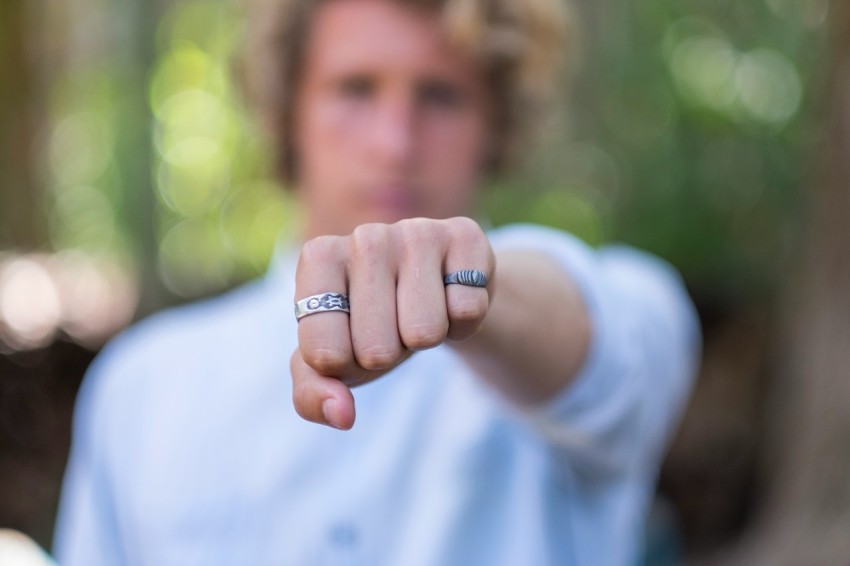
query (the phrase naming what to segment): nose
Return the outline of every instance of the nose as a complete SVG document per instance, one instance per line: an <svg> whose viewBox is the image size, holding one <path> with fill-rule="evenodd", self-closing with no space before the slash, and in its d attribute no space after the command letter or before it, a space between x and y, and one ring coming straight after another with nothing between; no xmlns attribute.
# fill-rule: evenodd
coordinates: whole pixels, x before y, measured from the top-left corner
<svg viewBox="0 0 850 566"><path fill-rule="evenodd" d="M370 139L370 147L373 158L384 166L390 167L397 172L409 169L413 165L416 155L416 138L417 122L415 102L412 95L407 93L395 92L380 98L374 110L373 118L369 132L364 132Z"/></svg>

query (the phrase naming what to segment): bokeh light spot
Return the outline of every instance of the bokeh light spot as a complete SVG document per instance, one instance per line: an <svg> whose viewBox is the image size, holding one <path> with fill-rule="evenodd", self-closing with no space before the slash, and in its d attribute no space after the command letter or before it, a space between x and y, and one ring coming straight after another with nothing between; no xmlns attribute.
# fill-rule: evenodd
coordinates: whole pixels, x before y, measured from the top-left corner
<svg viewBox="0 0 850 566"><path fill-rule="evenodd" d="M221 227L223 237L234 259L247 260L252 269L260 271L265 268L281 232L285 228L289 210L293 205L286 199L283 190L279 185L266 181L258 181L233 193L222 208ZM294 226L289 225L289 232L295 231Z"/></svg>
<svg viewBox="0 0 850 566"><path fill-rule="evenodd" d="M765 49L757 49L742 56L736 70L735 82L738 98L743 109L756 120L768 123L783 124L793 117L799 107L802 96L802 85L796 70L788 60L776 51Z"/></svg>
<svg viewBox="0 0 850 566"><path fill-rule="evenodd" d="M210 221L205 218L192 218L180 222L168 230L160 241L159 271L165 285L172 292L181 297L195 297L221 290L229 282L232 272L232 265L221 240L219 231L210 225Z"/></svg>
<svg viewBox="0 0 850 566"><path fill-rule="evenodd" d="M6 264L0 274L0 330L4 330L3 340L17 347L32 348L42 346L50 341L59 322L61 313L59 294L47 270L37 261L27 258L18 258Z"/></svg>
<svg viewBox="0 0 850 566"><path fill-rule="evenodd" d="M79 185L61 190L55 197L49 220L51 240L57 249L70 248L79 248L91 250L104 250L111 246L116 235L116 225L114 215L114 208L109 200L100 190L88 185Z"/></svg>
<svg viewBox="0 0 850 566"><path fill-rule="evenodd" d="M89 184L97 181L106 169L112 157L113 142L111 133L105 121L95 114L88 112L80 112L64 118L55 128L50 138L49 151L49 161L52 174L60 185Z"/></svg>
<svg viewBox="0 0 850 566"><path fill-rule="evenodd" d="M719 37L697 37L684 40L674 50L671 60L672 71L677 85L685 97L698 104L719 110L723 110L731 106L735 99L735 85L733 81L737 60L736 53L728 41Z"/></svg>

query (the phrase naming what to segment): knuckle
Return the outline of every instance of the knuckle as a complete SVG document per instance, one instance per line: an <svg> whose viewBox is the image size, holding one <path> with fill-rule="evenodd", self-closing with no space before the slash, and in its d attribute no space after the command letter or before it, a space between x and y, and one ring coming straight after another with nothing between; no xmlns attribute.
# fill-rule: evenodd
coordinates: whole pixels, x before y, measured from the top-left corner
<svg viewBox="0 0 850 566"><path fill-rule="evenodd" d="M401 357L401 352L399 348L382 345L365 347L358 352L357 357L358 364L364 369L369 370L379 370L394 367Z"/></svg>
<svg viewBox="0 0 850 566"><path fill-rule="evenodd" d="M451 301L448 309L451 319L456 322L474 322L483 318L487 312L488 306L488 299L486 293L476 293L473 295L461 298Z"/></svg>
<svg viewBox="0 0 850 566"><path fill-rule="evenodd" d="M344 352L331 349L320 348L316 349L311 349L301 352L305 363L318 373L325 376L336 376L343 373L349 362L348 357Z"/></svg>
<svg viewBox="0 0 850 566"><path fill-rule="evenodd" d="M467 217L456 217L447 220L450 226L451 231L453 235L453 240L457 243L465 243L470 244L479 242L484 235L483 231L477 222Z"/></svg>
<svg viewBox="0 0 850 566"><path fill-rule="evenodd" d="M430 229L433 225L434 221L430 219L419 217L400 220L396 225L399 229L406 233L412 232L414 233L418 233L424 230Z"/></svg>
<svg viewBox="0 0 850 566"><path fill-rule="evenodd" d="M319 236L304 243L301 250L300 263L328 262L336 259L338 253L340 238L336 236Z"/></svg>
<svg viewBox="0 0 850 566"><path fill-rule="evenodd" d="M351 238L352 253L359 256L376 253L381 253L385 250L388 240L388 227L386 224L374 223L359 225L352 233Z"/></svg>
<svg viewBox="0 0 850 566"><path fill-rule="evenodd" d="M434 347L440 344L445 340L448 329L448 324L422 324L412 326L402 330L402 338L406 347L412 350L422 350Z"/></svg>
<svg viewBox="0 0 850 566"><path fill-rule="evenodd" d="M437 235L435 231L436 226L433 220L422 218L404 219L398 223L401 236L401 241L405 251L416 251L421 250L424 244L435 241Z"/></svg>

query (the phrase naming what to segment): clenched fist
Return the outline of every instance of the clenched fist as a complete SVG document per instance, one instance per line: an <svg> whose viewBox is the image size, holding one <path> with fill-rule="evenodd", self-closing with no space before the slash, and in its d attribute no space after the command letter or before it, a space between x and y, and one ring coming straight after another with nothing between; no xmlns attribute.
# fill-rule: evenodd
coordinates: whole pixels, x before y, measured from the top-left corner
<svg viewBox="0 0 850 566"><path fill-rule="evenodd" d="M322 236L306 242L302 249L296 275L296 300L323 293L340 293L349 297L350 312L320 312L300 319L298 331L298 347L292 356L293 398L296 411L305 419L343 429L349 429L354 423L354 401L349 387L367 382L383 375L404 361L415 351L434 347L447 340L462 340L476 334L486 316L493 291L494 255L487 238L475 221L459 217L445 220L410 219L391 224L367 224L359 226L350 236ZM444 276L455 271L479 269L491 280L486 288L458 285L444 285Z"/></svg>

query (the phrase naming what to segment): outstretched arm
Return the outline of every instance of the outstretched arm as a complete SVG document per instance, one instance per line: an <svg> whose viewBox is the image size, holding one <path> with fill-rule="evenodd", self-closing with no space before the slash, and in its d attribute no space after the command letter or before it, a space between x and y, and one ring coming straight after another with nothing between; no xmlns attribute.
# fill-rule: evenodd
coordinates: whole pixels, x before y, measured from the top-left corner
<svg viewBox="0 0 850 566"><path fill-rule="evenodd" d="M450 343L470 364L479 376L501 391L505 396L521 405L543 405L563 390L577 373L586 357L591 333L587 310L577 287L562 268L549 256L531 251L510 250L498 253L495 277L498 289L479 332L464 341Z"/></svg>

